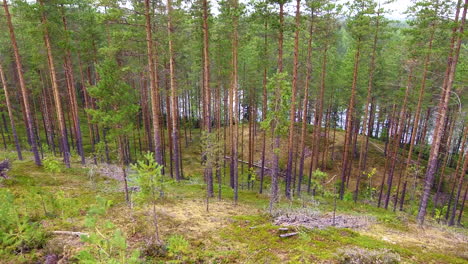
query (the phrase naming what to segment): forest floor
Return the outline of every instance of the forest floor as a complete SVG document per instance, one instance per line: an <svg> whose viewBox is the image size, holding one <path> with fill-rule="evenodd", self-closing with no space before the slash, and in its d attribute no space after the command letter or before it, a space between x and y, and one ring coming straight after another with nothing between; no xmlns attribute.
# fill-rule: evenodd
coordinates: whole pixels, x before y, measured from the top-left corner
<svg viewBox="0 0 468 264"><path fill-rule="evenodd" d="M308 228L300 226L288 226L288 231L281 231L276 216L330 218L333 201L324 199L309 201L294 200L288 203L282 202L271 216L267 213L268 195L246 190L241 190L239 204L233 205L232 192L223 186L223 198L220 202L215 198L211 199L208 213L203 195L205 186L194 180L168 184L164 198L157 203L161 240L180 244L177 250L151 252L147 245L154 229L151 223L150 208L144 205L131 208L124 202L121 182L97 175L91 178L86 169L77 167L63 172L53 174L36 167L32 161L15 161L9 174L10 178L2 182L2 187L15 195L15 204L22 215L27 215L31 221L36 221L47 234L40 248L13 253L4 252L0 259L0 263L42 263L48 256L55 255L64 262L79 262L75 257L78 252L89 249L90 245L78 237L67 235L54 235L53 231L93 232L85 223L88 210L99 202L97 196L112 200L112 205L99 221L110 221L126 235L128 251L140 250L142 255L152 255L148 262L159 262L172 261L176 263L190 262L207 263L338 263L346 257L355 256L370 258L375 255L383 259L399 259L405 263L468 263L468 232L461 228L449 228L429 220L423 229L419 228L412 217L404 213L396 213L364 204L355 204L350 201L337 201L337 219L362 218L355 227L347 228L330 227L322 228ZM293 237L281 238L280 233L298 232ZM113 231L104 235L111 239Z"/></svg>
<svg viewBox="0 0 468 264"><path fill-rule="evenodd" d="M153 246L155 232L151 206L135 201L130 207L124 200L123 184L107 165L83 166L74 160L72 168L53 173L38 167L29 159L22 161L14 160L14 153L1 152L0 156L7 157L13 160L9 178L0 182L0 195L12 194L11 204L19 217L26 220L28 225L36 224L33 231L26 232L20 224L11 228L16 237L28 239L27 232L41 232L41 236L33 244L25 242L15 248L0 248L0 263L136 263L131 260L135 251L147 263L377 263L468 263L468 229L461 227L447 227L428 217L423 229L418 227L412 213L386 210L367 203L355 203L350 199L336 202L336 226L332 224L334 199L319 197L313 199L307 195L289 201L283 198L270 214L268 210L268 187L263 194L258 194L258 182L253 190L240 189L238 205L233 204L233 192L226 184L222 186L222 199L211 198L207 207L205 192L206 187L198 170L201 166L195 157L199 151L195 148L186 148L184 154L185 175L188 179L180 182L168 181L165 186L164 198L159 198L156 207L160 239L163 246ZM69 234L59 235L55 231L80 232L89 235L88 239ZM0 213L5 212L6 203L2 203ZM5 221L3 213L0 217L0 223ZM95 260L89 262L89 254ZM279 237L289 233L290 237Z"/></svg>

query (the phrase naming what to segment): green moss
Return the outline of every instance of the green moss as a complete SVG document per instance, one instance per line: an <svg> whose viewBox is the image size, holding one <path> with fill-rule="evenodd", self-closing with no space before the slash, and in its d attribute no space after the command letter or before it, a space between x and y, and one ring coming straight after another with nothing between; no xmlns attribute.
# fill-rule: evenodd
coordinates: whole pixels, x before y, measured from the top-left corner
<svg viewBox="0 0 468 264"><path fill-rule="evenodd" d="M152 259L153 263L183 260L197 262L230 263L236 262L251 263L309 263L334 260L337 250L344 247L359 247L369 249L388 249L399 254L406 262L427 263L434 261L438 263L465 263L455 252L429 251L417 246L411 247L394 244L347 229L330 228L321 230L300 228L289 228L300 234L287 238L279 238L279 227L272 224L272 218L268 214L252 212L248 215L230 215L230 224L222 228L204 232L198 239L188 239L187 250L177 256ZM105 216L106 220L111 220L122 226L129 226L129 236L141 237L135 241L129 239L132 247L141 247L144 243L144 238L149 232L147 212L140 208L134 208L131 216L127 215L130 211L124 201L124 195L120 183L110 179L97 176L91 182L85 168L64 169L60 172L54 174L34 165L32 161L15 161L9 174L11 178L2 182L2 185L15 195L18 209L21 213L29 216L31 220L43 223L46 231L59 230L72 230L87 231L84 222L86 212L96 201L96 197L100 196L113 201L113 207ZM184 158L191 161L184 165L185 176L190 179L179 182L171 182L166 185L165 198L158 201L161 206L177 206L180 202L188 199L203 201L206 187L202 179L202 167L199 163L199 151L193 146L184 151ZM404 213L378 208L373 205L337 200L338 213L372 216L389 230L408 231L407 222L413 218ZM239 206L247 206L254 210L267 208L269 200L268 194L258 194L258 181L252 190L239 190ZM6 260L14 259L13 263L18 263L40 261L44 252L36 250L22 256L4 256ZM333 210L333 199L315 197L319 204L305 201L305 205L324 212ZM233 191L229 186L229 171L226 171L226 177L223 176L222 197L223 201L232 201ZM162 216L161 224L169 229L182 228L180 223L169 216ZM304 202L300 199L280 202L276 207L300 207ZM265 190L269 189L267 177ZM210 203L215 203L217 199L212 199ZM214 190L217 192L217 182Z"/></svg>

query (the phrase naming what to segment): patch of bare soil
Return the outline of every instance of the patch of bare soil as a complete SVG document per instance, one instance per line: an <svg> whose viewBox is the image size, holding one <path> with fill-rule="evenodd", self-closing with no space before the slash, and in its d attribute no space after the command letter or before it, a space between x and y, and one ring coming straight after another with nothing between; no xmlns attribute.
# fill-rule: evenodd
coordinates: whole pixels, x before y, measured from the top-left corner
<svg viewBox="0 0 468 264"><path fill-rule="evenodd" d="M322 214L318 214L314 215L298 213L291 214L281 215L276 217L274 221L276 225L289 226L301 226L306 228L315 229L313 228L323 229L329 227L347 228L356 229L360 229L368 227L371 223L376 222L374 218L367 216L338 215L337 214L334 218L332 213Z"/></svg>

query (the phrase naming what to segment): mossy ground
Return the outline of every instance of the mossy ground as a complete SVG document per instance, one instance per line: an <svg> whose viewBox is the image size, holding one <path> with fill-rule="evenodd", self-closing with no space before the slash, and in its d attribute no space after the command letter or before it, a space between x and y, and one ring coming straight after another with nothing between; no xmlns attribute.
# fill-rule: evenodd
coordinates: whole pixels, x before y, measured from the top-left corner
<svg viewBox="0 0 468 264"><path fill-rule="evenodd" d="M211 197L208 213L206 209L205 185L202 180L202 167L199 162L200 151L198 147L184 148L184 174L189 180L167 183L164 197L158 201L157 210L162 241L177 234L183 236L188 242L188 246L176 254L167 254L145 258L148 263L331 263L337 262L337 251L343 248L355 246L370 249L387 249L399 254L405 263L468 263L467 229L444 227L429 219L424 230L417 227L413 215L403 212L394 212L363 203L337 201L338 214L370 215L377 221L366 229L356 230L332 228L311 230L299 227L292 228L298 235L288 238L279 238L278 227L267 212L268 202L268 192L258 195L258 182L254 186L254 190L240 189L238 205L234 205L232 191L228 186L229 171L223 176L222 201ZM29 156L25 161L13 160L14 153L5 152L0 154L15 161L9 173L10 179L1 182L1 187L13 193L16 198L15 202L21 214L29 216L33 221L40 222L43 229L47 232L60 230L90 232L85 223L86 213L95 203L98 196L112 201L112 206L101 220L109 220L124 232L130 250L144 250L154 230L148 205L135 205L131 208L125 203L122 182L88 173L88 168L81 166L76 159L71 169L66 169L54 174L34 165ZM22 254L5 254L0 257L0 263L35 263L44 261L46 255L55 252L68 255L70 261L74 261L73 255L86 245L79 238L53 235L49 233L45 246ZM283 198L277 207L298 208L303 206L323 212L331 212L334 200L318 197L312 202L311 198L288 201ZM333 169L328 173L333 176Z"/></svg>

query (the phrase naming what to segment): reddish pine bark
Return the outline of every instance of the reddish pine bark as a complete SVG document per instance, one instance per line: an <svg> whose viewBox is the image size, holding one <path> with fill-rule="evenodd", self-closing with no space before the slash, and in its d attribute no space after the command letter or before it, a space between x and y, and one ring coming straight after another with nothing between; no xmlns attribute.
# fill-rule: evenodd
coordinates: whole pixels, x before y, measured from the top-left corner
<svg viewBox="0 0 468 264"><path fill-rule="evenodd" d="M22 102L24 110L24 117L31 147L34 156L34 160L36 165L40 166L42 165L38 150L36 138L33 135L33 118L31 113L29 101L29 97L25 82L23 72L23 68L14 31L13 25L11 21L11 16L9 12L7 1L3 0L3 6L5 11L5 15L9 31L10 39L13 49L16 66L20 87L22 98Z"/></svg>

